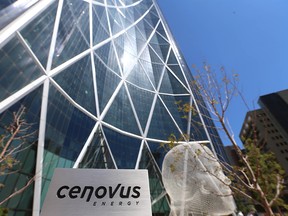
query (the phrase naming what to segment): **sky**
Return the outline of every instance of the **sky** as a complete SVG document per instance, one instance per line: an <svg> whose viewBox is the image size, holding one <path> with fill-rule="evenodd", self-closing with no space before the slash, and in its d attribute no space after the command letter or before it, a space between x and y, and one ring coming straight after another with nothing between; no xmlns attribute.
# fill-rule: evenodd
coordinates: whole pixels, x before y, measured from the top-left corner
<svg viewBox="0 0 288 216"><path fill-rule="evenodd" d="M259 96L283 90L288 88L288 0L181 0L177 1L167 0L157 0L160 8L180 49L181 50L188 65L192 69L193 64L200 68L204 61L217 71L222 65L228 74L237 73L240 79L239 88L244 96L251 110L259 108L257 103ZM239 135L247 110L239 98L235 97L228 113L228 119L236 139L239 143ZM227 144L224 138L224 144Z"/></svg>

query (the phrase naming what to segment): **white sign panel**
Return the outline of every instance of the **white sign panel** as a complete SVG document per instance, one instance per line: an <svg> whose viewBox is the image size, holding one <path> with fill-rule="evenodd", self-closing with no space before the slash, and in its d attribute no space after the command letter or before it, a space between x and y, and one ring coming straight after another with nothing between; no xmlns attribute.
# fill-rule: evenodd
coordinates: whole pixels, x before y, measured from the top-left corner
<svg viewBox="0 0 288 216"><path fill-rule="evenodd" d="M56 169L53 177L42 209L41 216L125 216L152 216L149 187L148 174L147 170L110 170L104 169L100 170L90 169Z"/></svg>

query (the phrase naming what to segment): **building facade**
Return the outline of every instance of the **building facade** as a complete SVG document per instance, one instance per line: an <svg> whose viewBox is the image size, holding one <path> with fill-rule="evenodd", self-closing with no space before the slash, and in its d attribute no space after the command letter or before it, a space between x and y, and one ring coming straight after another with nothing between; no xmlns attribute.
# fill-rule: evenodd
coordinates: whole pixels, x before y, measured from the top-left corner
<svg viewBox="0 0 288 216"><path fill-rule="evenodd" d="M257 138L257 145L262 146L265 151L272 151L275 155L279 163L284 169L288 175L288 111L288 90L282 91L261 96L260 97L258 102L261 107L261 109L254 110L247 113L240 133L240 136L243 141L248 138L252 138L255 137L255 131Z"/></svg>
<svg viewBox="0 0 288 216"><path fill-rule="evenodd" d="M12 13L17 1L10 1L11 5L5 5L0 12L3 18L0 22L0 93L0 120L2 133L11 120L13 113L23 107L25 108L25 120L32 125L28 132L36 131L28 141L28 145L15 155L20 162L17 166L18 172L0 177L1 183L5 185L0 193L1 200L12 192L26 184L29 179L35 177L35 181L23 192L3 204L3 206L10 209L9 215L38 215L49 186L55 167L73 168L148 169L153 215L169 215L169 203L161 179L161 163L166 152L160 147L160 143L166 142L171 133L178 138L183 137L186 142L194 142L207 143L215 153L225 158L224 148L210 119L196 113L189 113L185 119L177 104L188 103L200 112L206 112L197 105L197 101L203 101L201 97L195 94L189 83L193 78L179 51L155 0L37 0L17 7L17 16L7 16ZM191 124L192 119L201 123Z"/></svg>

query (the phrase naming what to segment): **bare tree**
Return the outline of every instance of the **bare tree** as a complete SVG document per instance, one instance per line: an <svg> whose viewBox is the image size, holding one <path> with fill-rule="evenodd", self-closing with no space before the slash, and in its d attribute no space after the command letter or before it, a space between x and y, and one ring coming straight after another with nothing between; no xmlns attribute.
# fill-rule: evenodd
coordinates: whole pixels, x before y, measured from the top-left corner
<svg viewBox="0 0 288 216"><path fill-rule="evenodd" d="M20 170L21 161L17 160L17 155L22 152L29 149L34 143L32 140L36 132L33 128L33 125L28 123L25 119L25 107L21 106L17 112L13 112L11 122L7 125L2 125L3 129L2 134L0 137L0 176L5 176L15 174L19 172ZM23 187L16 189L2 200L0 200L0 206L6 202L13 197L21 193L26 189L34 182L35 176L28 179L26 183ZM0 184L0 189L5 187L5 184Z"/></svg>
<svg viewBox="0 0 288 216"><path fill-rule="evenodd" d="M177 103L179 110L184 113L192 112L201 114L204 118L209 119L215 122L216 128L222 130L226 136L236 152L240 162L240 166L232 166L222 160L219 160L226 175L230 178L232 183L229 185L234 195L240 195L251 201L254 204L262 206L266 214L270 216L274 214L272 206L281 206L288 209L288 207L283 201L280 196L284 188L284 170L276 161L275 157L272 153L262 152L261 146L257 146L257 135L252 139L247 139L244 144L246 149L244 154L235 139L227 118L227 111L231 104L232 100L235 96L240 96L248 111L248 106L238 87L238 74L227 75L225 70L222 66L219 71L212 71L210 65L204 64L204 68L200 70L193 66L196 72L195 79L191 83L194 94L199 96L200 100L197 100L198 108L191 107L187 104ZM169 139L168 147L170 148L179 141L173 134ZM226 182L222 181L222 183L228 185ZM210 112L211 116L206 113ZM196 121L191 123L197 124Z"/></svg>

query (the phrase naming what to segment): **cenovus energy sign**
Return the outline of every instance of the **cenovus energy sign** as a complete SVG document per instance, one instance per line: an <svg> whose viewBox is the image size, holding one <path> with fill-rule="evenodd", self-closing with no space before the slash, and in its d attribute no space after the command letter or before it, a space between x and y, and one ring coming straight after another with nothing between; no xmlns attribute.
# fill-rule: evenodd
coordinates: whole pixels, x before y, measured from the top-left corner
<svg viewBox="0 0 288 216"><path fill-rule="evenodd" d="M132 170L78 169L56 169L53 176L41 213L41 216L80 216L95 216L99 215L104 216L152 216L149 187L148 174L147 170Z"/></svg>

